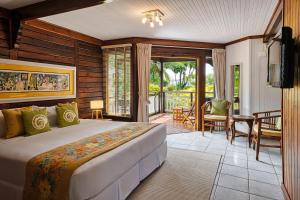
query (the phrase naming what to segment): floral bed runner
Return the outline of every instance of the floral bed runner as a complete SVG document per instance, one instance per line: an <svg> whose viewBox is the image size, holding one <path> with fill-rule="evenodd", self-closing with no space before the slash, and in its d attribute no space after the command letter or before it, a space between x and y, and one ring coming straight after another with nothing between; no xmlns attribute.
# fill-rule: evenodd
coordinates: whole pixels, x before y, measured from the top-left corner
<svg viewBox="0 0 300 200"><path fill-rule="evenodd" d="M71 177L74 171L83 164L94 158L119 146L145 133L156 126L158 124L140 123L137 122L128 124L121 127L79 140L79 141L64 145L36 156L27 163L26 170L26 178L23 195L23 200L65 200L69 199L69 188Z"/></svg>

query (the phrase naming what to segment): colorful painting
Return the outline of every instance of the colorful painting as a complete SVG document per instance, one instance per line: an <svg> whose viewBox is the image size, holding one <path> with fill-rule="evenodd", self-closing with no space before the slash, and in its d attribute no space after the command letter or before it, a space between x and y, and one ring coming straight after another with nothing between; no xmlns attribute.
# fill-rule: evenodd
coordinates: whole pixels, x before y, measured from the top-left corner
<svg viewBox="0 0 300 200"><path fill-rule="evenodd" d="M49 65L38 63L30 63L28 62L0 59L0 102L14 102L24 100L24 98L29 100L44 99L76 98L75 84L76 86L75 73L75 67L53 65Z"/></svg>

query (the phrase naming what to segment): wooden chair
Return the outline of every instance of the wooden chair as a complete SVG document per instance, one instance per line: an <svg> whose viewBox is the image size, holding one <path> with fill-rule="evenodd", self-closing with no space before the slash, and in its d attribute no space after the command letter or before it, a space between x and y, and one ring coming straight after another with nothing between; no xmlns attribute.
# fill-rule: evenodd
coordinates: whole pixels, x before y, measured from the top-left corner
<svg viewBox="0 0 300 200"><path fill-rule="evenodd" d="M231 106L231 102L227 101L226 100L226 104L224 108L225 110L225 115L219 115L211 114L212 106L212 100L205 103L201 106L202 114L202 134L204 135L205 128L206 126L210 127L210 131L212 132L215 127L222 127L225 129L227 138L228 140L229 128L230 130L229 123L229 111Z"/></svg>
<svg viewBox="0 0 300 200"><path fill-rule="evenodd" d="M254 117L255 117L253 129L252 132L253 136L252 138L253 148L254 150L256 145L256 160L259 160L259 154L260 148L261 146L266 147L280 148L281 151L281 140L282 136L281 123L281 110L273 110L275 111L270 111L253 113ZM262 144L261 142L261 138L270 138L275 139L280 141L279 145L267 144Z"/></svg>
<svg viewBox="0 0 300 200"><path fill-rule="evenodd" d="M183 110L182 116L183 118L182 122L183 124L187 122L190 122L194 127L195 123L195 104L193 104L191 108L192 109L187 110Z"/></svg>

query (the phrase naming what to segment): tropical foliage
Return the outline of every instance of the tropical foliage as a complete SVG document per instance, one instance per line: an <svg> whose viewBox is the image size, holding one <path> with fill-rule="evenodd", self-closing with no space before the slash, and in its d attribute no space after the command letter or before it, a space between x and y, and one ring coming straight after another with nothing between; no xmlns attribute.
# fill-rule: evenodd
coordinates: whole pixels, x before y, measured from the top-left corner
<svg viewBox="0 0 300 200"><path fill-rule="evenodd" d="M156 93L160 91L160 80L161 68L163 71L163 91L188 91L195 92L196 78L196 61L169 62L165 62L163 68L160 62L156 61L152 61L150 69L150 85L149 87L150 93ZM206 74L206 84L205 89L207 97L214 97L214 77L213 73L208 73L210 74Z"/></svg>

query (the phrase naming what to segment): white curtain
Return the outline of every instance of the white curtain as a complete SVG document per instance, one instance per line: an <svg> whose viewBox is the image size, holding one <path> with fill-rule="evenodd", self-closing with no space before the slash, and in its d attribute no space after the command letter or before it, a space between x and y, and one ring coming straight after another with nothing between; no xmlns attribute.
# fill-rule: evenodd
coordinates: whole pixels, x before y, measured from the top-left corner
<svg viewBox="0 0 300 200"><path fill-rule="evenodd" d="M139 92L138 114L137 121L142 122L147 122L149 121L148 112L149 98L148 100L149 86L149 79L150 69L151 55L151 51L152 45L150 44L137 44L137 55L138 75L138 83L139 89L138 94Z"/></svg>
<svg viewBox="0 0 300 200"><path fill-rule="evenodd" d="M212 50L212 54L214 73L215 80L216 98L219 99L225 99L225 90L226 72L225 54L225 50L223 49L214 49Z"/></svg>

